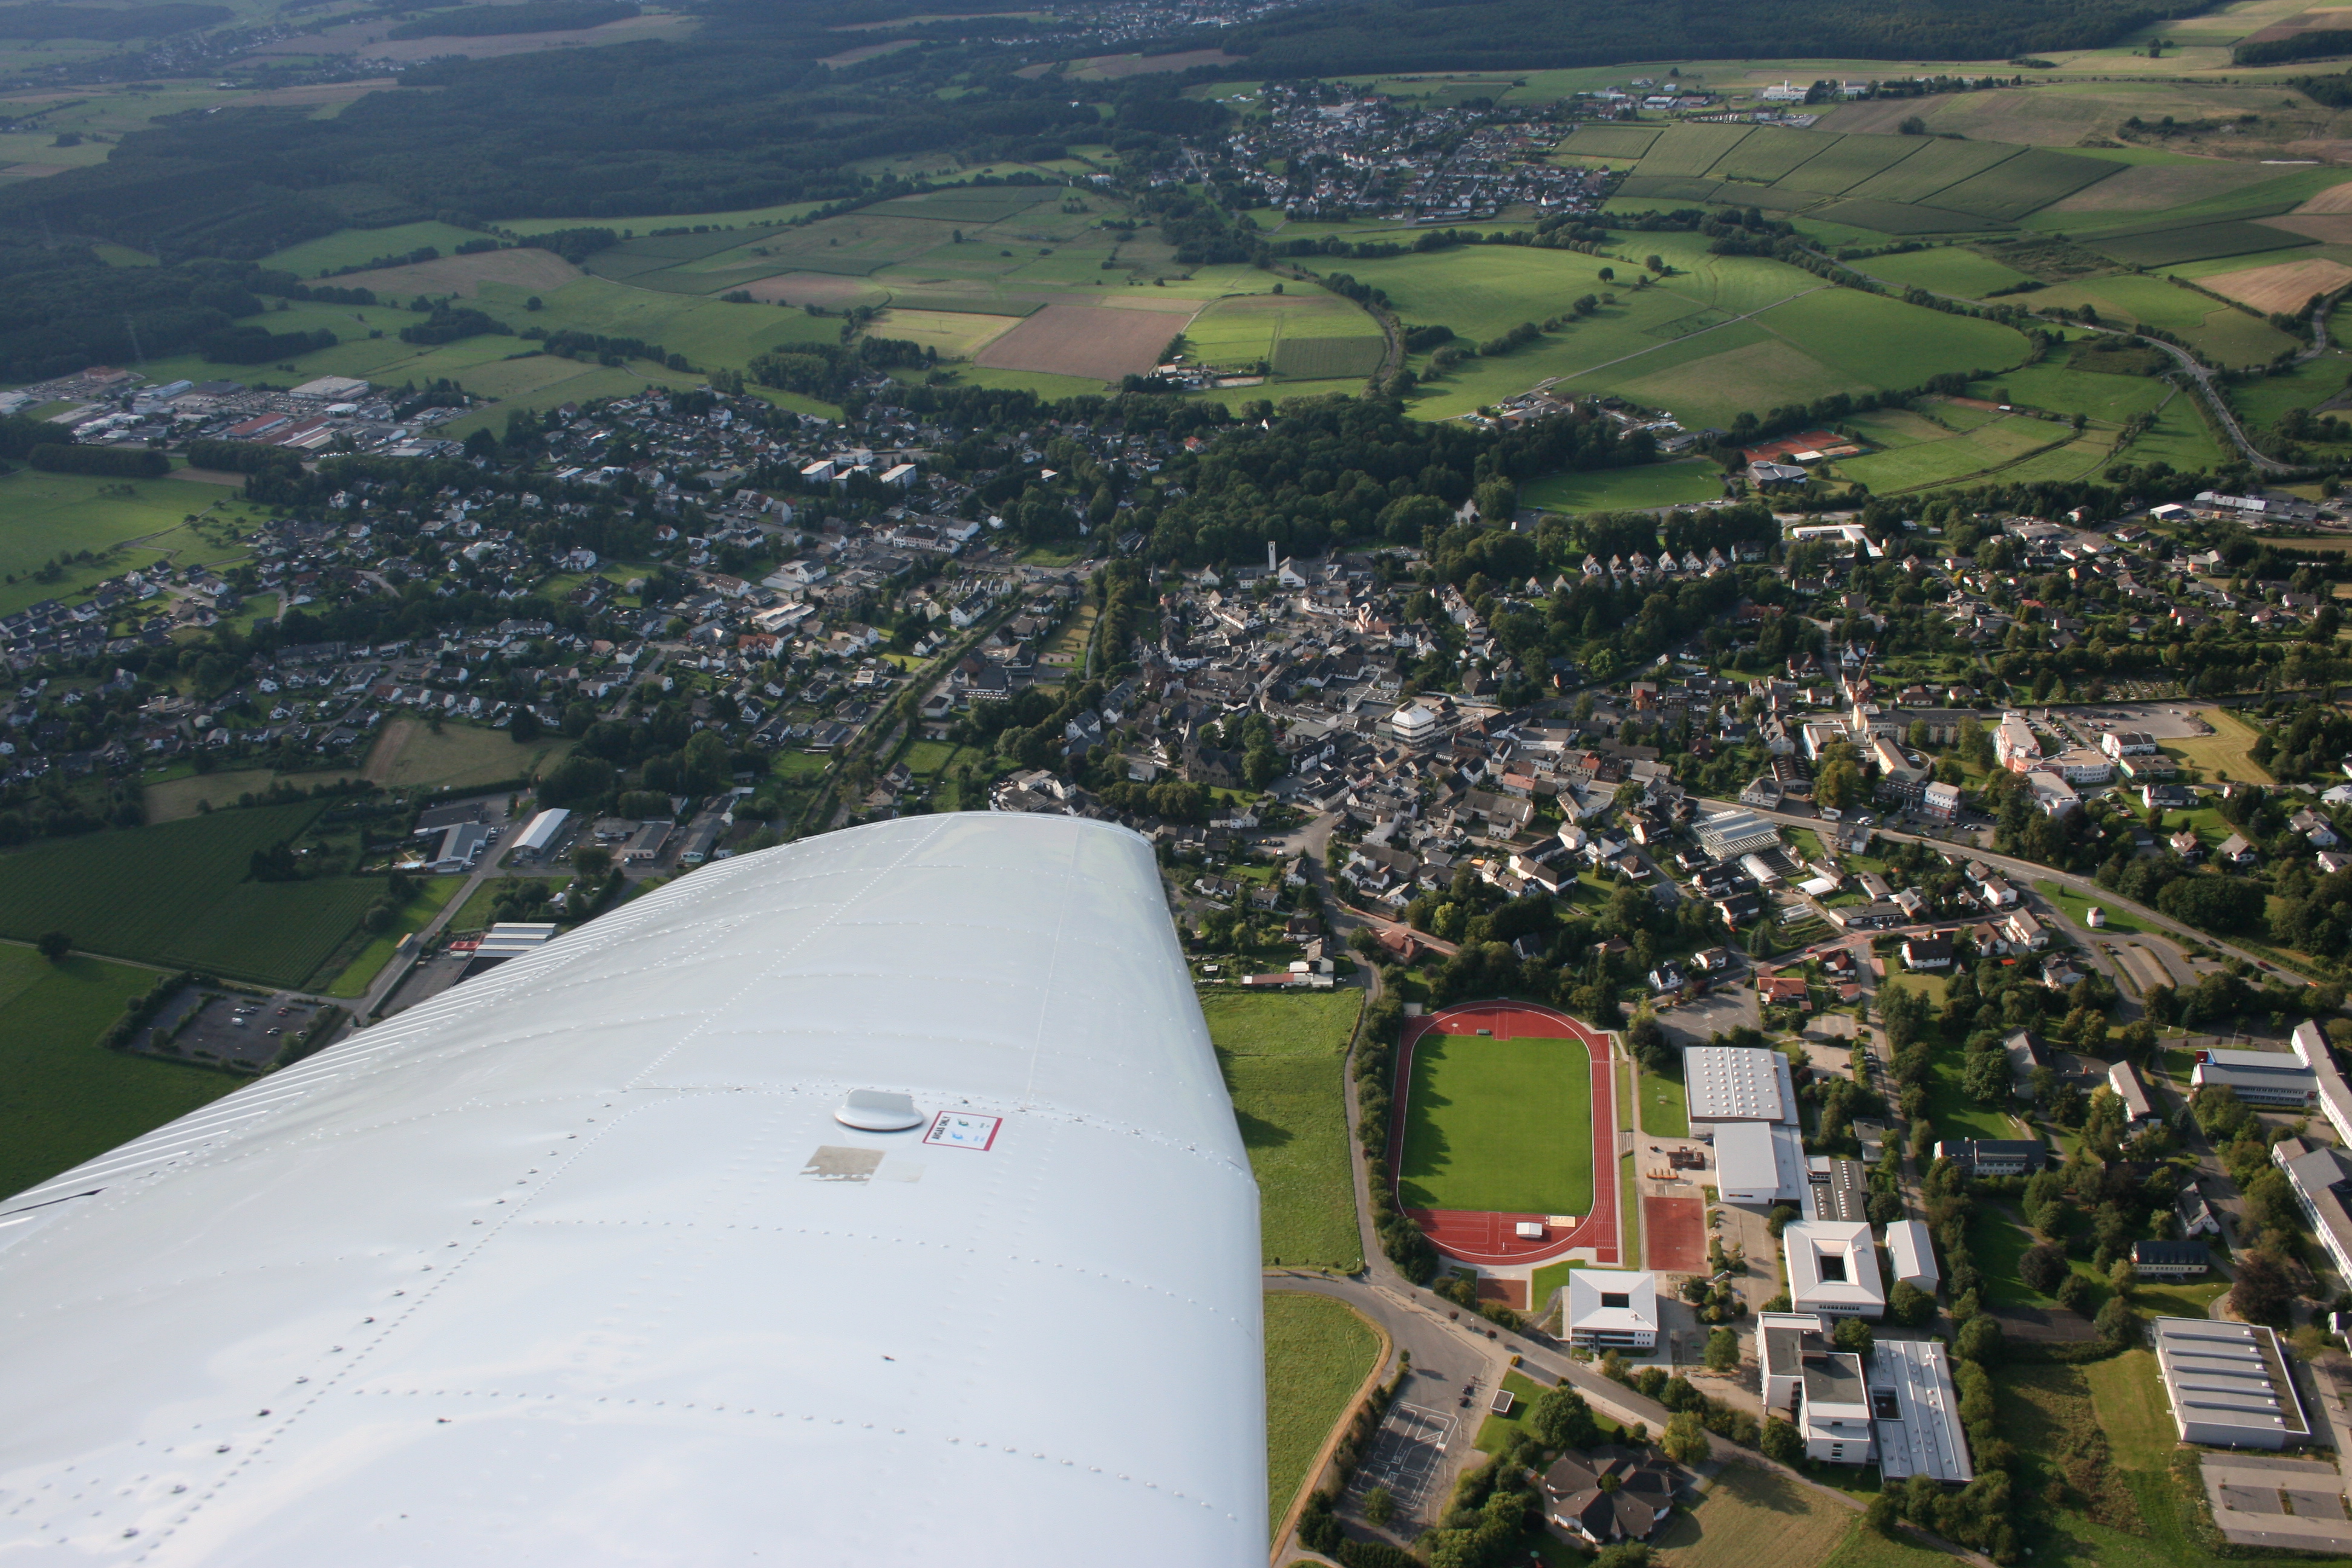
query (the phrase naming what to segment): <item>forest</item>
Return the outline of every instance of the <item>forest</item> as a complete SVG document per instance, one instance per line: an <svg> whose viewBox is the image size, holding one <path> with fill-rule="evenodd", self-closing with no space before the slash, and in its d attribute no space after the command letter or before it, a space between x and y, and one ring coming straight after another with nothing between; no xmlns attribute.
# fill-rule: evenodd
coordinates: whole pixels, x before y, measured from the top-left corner
<svg viewBox="0 0 2352 1568"><path fill-rule="evenodd" d="M1865 6L1839 0L1680 0L1665 6L1618 3L1565 7L1535 0L1374 0L1359 5L1300 7L1216 35L1223 48L1250 57L1244 71L1253 78L1369 72L1576 67L1674 58L1990 59L2101 46L2147 25L2204 11L2203 0L1982 0L1964 6L1910 0Z"/></svg>

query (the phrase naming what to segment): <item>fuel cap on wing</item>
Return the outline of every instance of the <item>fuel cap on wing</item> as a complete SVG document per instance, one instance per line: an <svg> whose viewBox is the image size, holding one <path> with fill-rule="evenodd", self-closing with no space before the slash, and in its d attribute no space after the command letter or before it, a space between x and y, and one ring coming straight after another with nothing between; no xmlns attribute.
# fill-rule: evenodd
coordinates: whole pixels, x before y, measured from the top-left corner
<svg viewBox="0 0 2352 1568"><path fill-rule="evenodd" d="M928 1119L916 1109L910 1096L900 1093L861 1089L850 1092L844 1102L834 1113L837 1121L853 1129L881 1132L905 1131L919 1126Z"/></svg>

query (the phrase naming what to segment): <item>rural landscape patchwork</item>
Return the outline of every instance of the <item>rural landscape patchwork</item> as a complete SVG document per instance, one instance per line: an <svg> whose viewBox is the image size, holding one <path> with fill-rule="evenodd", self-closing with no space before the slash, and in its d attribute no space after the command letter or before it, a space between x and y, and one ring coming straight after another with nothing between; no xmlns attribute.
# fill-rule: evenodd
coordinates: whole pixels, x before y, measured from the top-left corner
<svg viewBox="0 0 2352 1568"><path fill-rule="evenodd" d="M891 818L963 812L1087 816L1148 839L1259 1194L1271 1564L1795 1568L2352 1563L2352 10L2278 0L1117 0L937 12L898 0L37 0L0 16L0 1190L26 1194L162 1127L186 1142L402 1016L730 859Z"/></svg>

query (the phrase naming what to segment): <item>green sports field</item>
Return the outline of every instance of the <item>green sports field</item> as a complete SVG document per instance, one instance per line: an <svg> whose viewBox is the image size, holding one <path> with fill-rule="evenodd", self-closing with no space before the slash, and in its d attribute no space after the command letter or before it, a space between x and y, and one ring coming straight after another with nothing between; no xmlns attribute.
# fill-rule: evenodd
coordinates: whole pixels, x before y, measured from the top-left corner
<svg viewBox="0 0 2352 1568"><path fill-rule="evenodd" d="M1414 1047L1400 1179L1400 1193L1407 1206L1511 1213L1583 1214L1591 1210L1593 1194L1590 1061L1583 1045L1572 1040L1496 1038L1424 1034Z"/></svg>

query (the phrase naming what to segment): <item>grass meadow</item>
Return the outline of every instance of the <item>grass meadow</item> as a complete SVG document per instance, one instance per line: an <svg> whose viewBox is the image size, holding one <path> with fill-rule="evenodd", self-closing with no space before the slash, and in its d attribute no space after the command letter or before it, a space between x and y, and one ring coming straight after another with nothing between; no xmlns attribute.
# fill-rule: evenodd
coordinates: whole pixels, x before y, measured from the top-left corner
<svg viewBox="0 0 2352 1568"><path fill-rule="evenodd" d="M232 811L154 826L107 831L41 845L0 858L0 937L28 942L57 930L94 952L173 967L187 968L297 987L331 954L383 890L375 879L326 878L297 882L260 883L247 880L251 853L299 835L324 809L320 802Z"/></svg>
<svg viewBox="0 0 2352 1568"><path fill-rule="evenodd" d="M1318 1451L1379 1359L1381 1338L1365 1319L1337 1300L1305 1293L1276 1291L1264 1297L1269 1531L1278 1524L1308 1477L1307 1471Z"/></svg>
<svg viewBox="0 0 2352 1568"><path fill-rule="evenodd" d="M1266 1262L1351 1268L1362 1259L1348 1147L1344 1089L1344 1053L1355 1026L1363 993L1351 989L1321 994L1247 995L1218 993L1202 996L1202 1005L1260 1193L1262 1248Z"/></svg>
<svg viewBox="0 0 2352 1568"><path fill-rule="evenodd" d="M1816 1568L1859 1522L1853 1510L1786 1477L1732 1464L1724 1466L1696 1509L1674 1514L1652 1542L1654 1548L1669 1552L1675 1568Z"/></svg>
<svg viewBox="0 0 2352 1568"><path fill-rule="evenodd" d="M2168 740L2162 743L2163 752L2215 782L2225 779L2270 784L2276 782L2271 773L2252 759L2250 749L2259 733L2236 715L2210 707L2194 710L2214 731L2210 736Z"/></svg>
<svg viewBox="0 0 2352 1568"><path fill-rule="evenodd" d="M128 542L177 531L186 515L202 513L237 494L227 487L172 479L127 481L19 468L0 478L0 614L10 614L46 598L65 598L98 581L162 560L167 551L130 545ZM65 566L57 577L45 581L35 576L53 557L84 551L106 557L89 563Z"/></svg>
<svg viewBox="0 0 2352 1568"><path fill-rule="evenodd" d="M1414 1048L1400 1175L1400 1194L1407 1206L1514 1213L1580 1214L1590 1213L1593 1194L1591 1081L1588 1056L1576 1041L1502 1038L1431 1034L1423 1035Z"/></svg>
<svg viewBox="0 0 2352 1568"><path fill-rule="evenodd" d="M452 875L425 879L388 931L371 936L343 965L325 991L328 995L346 999L362 997L394 956L403 940L419 931L437 916L466 880L463 876Z"/></svg>
<svg viewBox="0 0 2352 1568"><path fill-rule="evenodd" d="M2144 928L2111 901L2088 899L2052 881L2037 880L2032 884L2036 892L2058 906L2078 926L2087 929L2087 916L2094 908L2101 911L2104 922L2100 930L2132 934L2139 933Z"/></svg>
<svg viewBox="0 0 2352 1568"><path fill-rule="evenodd" d="M0 1194L15 1194L198 1108L239 1086L240 1080L223 1072L105 1050L97 1042L131 1000L160 978L152 971L78 956L53 966L26 947L0 947L0 1079L8 1087L0 1099Z"/></svg>
<svg viewBox="0 0 2352 1568"><path fill-rule="evenodd" d="M497 784L545 771L568 754L573 743L561 737L546 737L519 745L507 731L446 721L437 731L423 720L403 719L389 722L370 751L363 768L364 777L390 787L458 788Z"/></svg>

